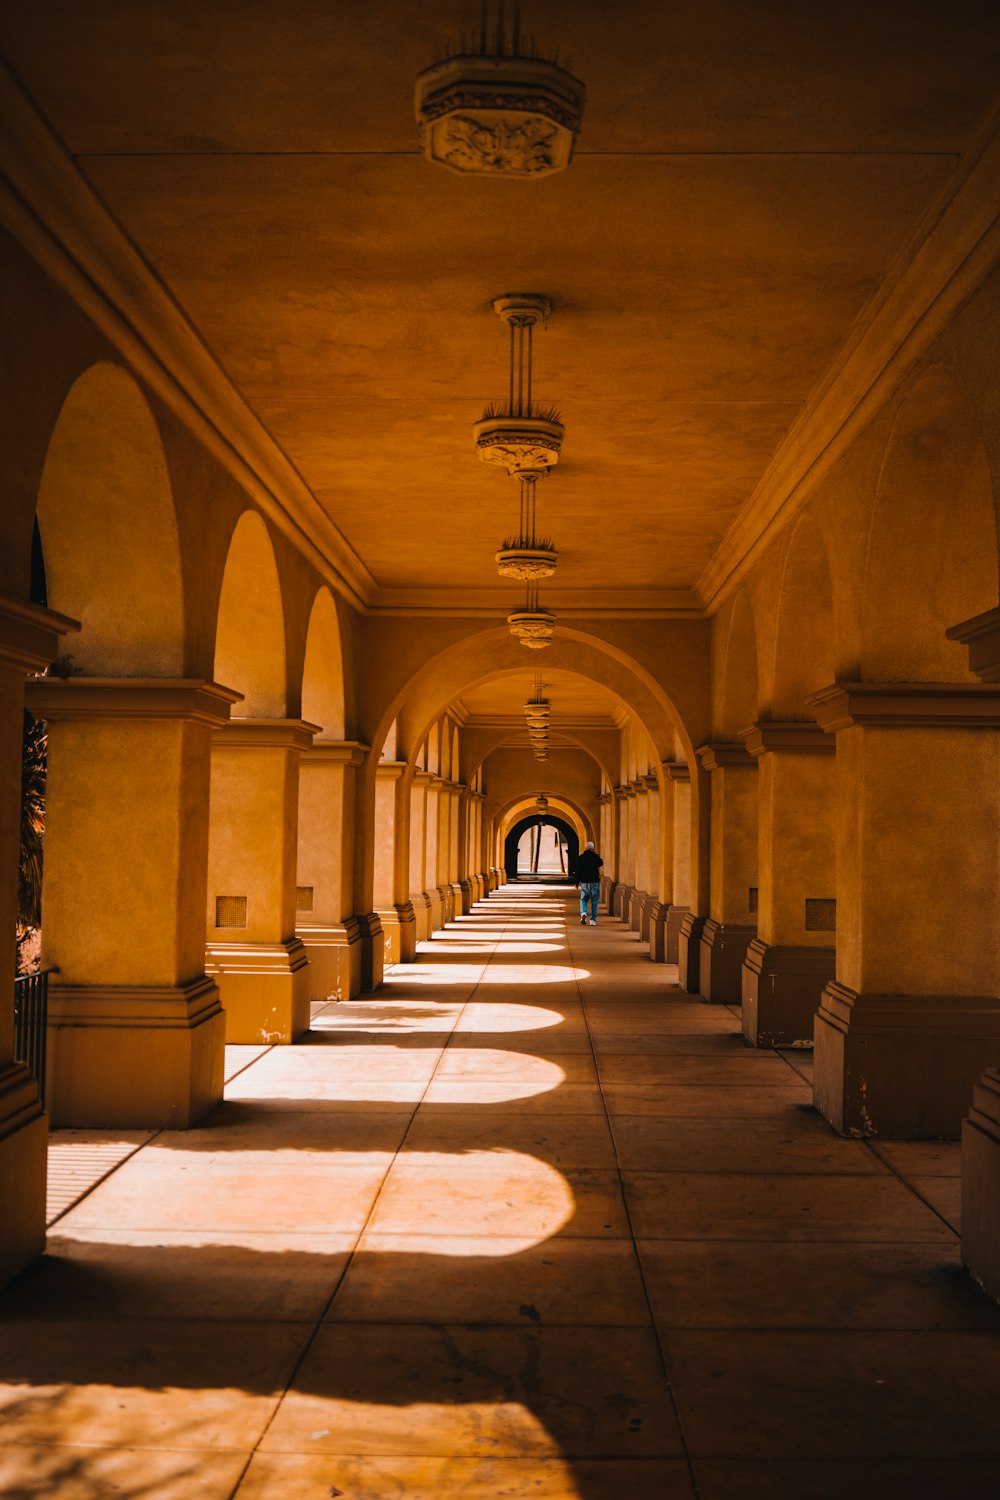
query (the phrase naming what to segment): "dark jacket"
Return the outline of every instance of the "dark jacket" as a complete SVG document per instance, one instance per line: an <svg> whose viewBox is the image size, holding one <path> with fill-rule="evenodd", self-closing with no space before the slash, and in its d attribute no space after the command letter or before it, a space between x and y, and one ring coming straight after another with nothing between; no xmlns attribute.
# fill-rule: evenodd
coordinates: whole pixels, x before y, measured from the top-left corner
<svg viewBox="0 0 1000 1500"><path fill-rule="evenodd" d="M603 861L594 850L585 850L577 856L575 875L577 883L592 883L599 881L599 873L603 865Z"/></svg>

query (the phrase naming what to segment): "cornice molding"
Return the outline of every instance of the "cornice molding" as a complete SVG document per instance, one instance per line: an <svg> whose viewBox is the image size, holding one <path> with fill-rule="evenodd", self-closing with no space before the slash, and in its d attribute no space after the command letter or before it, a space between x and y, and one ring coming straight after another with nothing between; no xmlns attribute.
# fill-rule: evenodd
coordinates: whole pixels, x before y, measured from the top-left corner
<svg viewBox="0 0 1000 1500"><path fill-rule="evenodd" d="M75 303L135 370L337 591L356 607L365 607L375 593L375 581L318 501L300 474L246 404L179 306L150 269L94 193L55 134L38 113L7 69L0 63L0 222Z"/></svg>
<svg viewBox="0 0 1000 1500"><path fill-rule="evenodd" d="M217 732L228 726L232 705L242 701L242 694L216 683L201 679L103 678L78 676L65 679L47 677L28 680L25 687L26 704L33 716L50 721L76 721L88 719L183 720L207 725Z"/></svg>
<svg viewBox="0 0 1000 1500"><path fill-rule="evenodd" d="M247 718L231 720L213 733L213 744L220 749L247 749L251 750L268 749L311 751L315 734L320 732L321 726L297 719L268 719Z"/></svg>
<svg viewBox="0 0 1000 1500"><path fill-rule="evenodd" d="M41 606L5 593L0 592L0 664L27 674L42 671L58 657L61 636L80 631L80 622Z"/></svg>
<svg viewBox="0 0 1000 1500"><path fill-rule="evenodd" d="M956 625L945 632L947 638L967 646L969 670L983 682L1000 682L1000 605L977 616Z"/></svg>
<svg viewBox="0 0 1000 1500"><path fill-rule="evenodd" d="M689 782L691 778L690 767L687 762L662 762L664 773L669 781L679 783Z"/></svg>
<svg viewBox="0 0 1000 1500"><path fill-rule="evenodd" d="M754 769L757 763L744 744L725 742L705 743L694 751L706 773L723 769L733 769L737 768Z"/></svg>
<svg viewBox="0 0 1000 1500"><path fill-rule="evenodd" d="M767 752L824 755L835 755L836 744L815 721L758 721L740 732L739 736L744 742L750 757L757 757Z"/></svg>
<svg viewBox="0 0 1000 1500"><path fill-rule="evenodd" d="M830 735L855 726L900 728L990 729L1000 727L1000 683L963 684L846 682L833 684L807 700L816 712L818 724Z"/></svg>
<svg viewBox="0 0 1000 1500"><path fill-rule="evenodd" d="M327 741L314 739L310 747L302 752L301 761L310 765L337 765L357 768L364 763L370 752L370 746L361 742L353 741Z"/></svg>
<svg viewBox="0 0 1000 1500"><path fill-rule="evenodd" d="M553 588L544 589L546 605L562 620L579 619L626 619L647 620L701 619L705 612L695 591L685 589L602 589L598 594L590 589ZM478 618L502 618L511 610L510 588L444 589L437 587L389 587L377 586L370 598L365 612L375 617Z"/></svg>
<svg viewBox="0 0 1000 1500"><path fill-rule="evenodd" d="M860 313L839 354L833 360L744 506L712 555L695 584L695 594L705 611L714 612L738 585L781 526L797 513L820 481L898 388L910 368L920 359L960 304L967 299L1000 259L1000 218L997 213L997 182L1000 177L1000 105L994 106L950 179L891 264L878 289Z"/></svg>
<svg viewBox="0 0 1000 1500"><path fill-rule="evenodd" d="M376 779L389 782L398 781L406 771L408 763L404 761L379 761L375 768Z"/></svg>

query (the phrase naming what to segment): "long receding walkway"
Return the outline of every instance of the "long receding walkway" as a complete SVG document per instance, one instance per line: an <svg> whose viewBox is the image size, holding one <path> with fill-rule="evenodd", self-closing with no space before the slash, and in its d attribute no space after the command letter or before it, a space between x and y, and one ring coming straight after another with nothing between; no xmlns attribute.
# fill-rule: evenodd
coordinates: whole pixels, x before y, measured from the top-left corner
<svg viewBox="0 0 1000 1500"><path fill-rule="evenodd" d="M992 1396L1000 1376L1000 1313L962 1273L957 1251L957 1148L870 1145L834 1138L810 1104L807 1054L750 1051L733 1012L684 996L618 921L583 929L565 889L506 888L424 944L419 964L394 970L376 999L318 1007L311 1035L294 1048L232 1048L227 1100L203 1130L130 1138L60 1135L54 1150L72 1165L74 1150L109 1174L54 1223L49 1254L3 1297L0 1492L9 1500L174 1500L273 1497L277 1500L495 1500L499 1497L595 1500L881 1500L893 1494L975 1500L1000 1493L1000 1423ZM66 1202L74 1196L71 1168L56 1183Z"/></svg>

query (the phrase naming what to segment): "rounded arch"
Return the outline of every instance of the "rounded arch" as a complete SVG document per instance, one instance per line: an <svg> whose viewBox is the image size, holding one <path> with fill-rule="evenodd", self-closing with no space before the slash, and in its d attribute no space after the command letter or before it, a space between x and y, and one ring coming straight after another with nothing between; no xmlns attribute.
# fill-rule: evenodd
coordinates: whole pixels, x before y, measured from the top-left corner
<svg viewBox="0 0 1000 1500"><path fill-rule="evenodd" d="M76 654L88 675L125 676L183 676L185 664L185 618L180 547L171 483L160 432L146 397L132 376L118 365L102 362L85 371L70 388L50 437L37 497L37 521L42 544L49 607L80 620L82 629Z"/></svg>
<svg viewBox="0 0 1000 1500"><path fill-rule="evenodd" d="M996 513L988 458L974 405L948 369L935 365L908 391L897 411L881 468L870 520L861 607L861 674L868 680L970 681L963 647L946 639L947 628L994 606L998 596Z"/></svg>
<svg viewBox="0 0 1000 1500"><path fill-rule="evenodd" d="M232 535L224 572L217 616L214 679L243 693L242 717L283 717L286 710L286 663L283 600L273 547L264 520L254 511L243 511Z"/></svg>
<svg viewBox="0 0 1000 1500"><path fill-rule="evenodd" d="M497 811L494 816L494 863L501 863L506 838L513 824L525 817L538 819L537 797L520 796L513 799ZM581 808L571 799L557 795L549 795L546 812L564 819L575 831L579 844L596 839L590 820Z"/></svg>
<svg viewBox="0 0 1000 1500"><path fill-rule="evenodd" d="M303 719L320 726L323 740L344 740L346 733L344 669L340 625L335 602L329 590L324 586L318 591L312 607L307 634L302 683L301 711Z"/></svg>
<svg viewBox="0 0 1000 1500"><path fill-rule="evenodd" d="M796 523L786 553L779 595L771 709L775 719L811 718L807 700L810 695L831 684L835 677L835 643L832 584L825 540L814 518L805 512Z"/></svg>
<svg viewBox="0 0 1000 1500"><path fill-rule="evenodd" d="M563 834L567 845L567 879L573 878L580 847L580 839L577 829L562 817L547 811L543 813L536 812L534 816L525 816L509 827L503 842L503 868L509 878L517 879L519 872L519 843L525 832L540 822L542 827L552 827Z"/></svg>
<svg viewBox="0 0 1000 1500"><path fill-rule="evenodd" d="M758 674L757 637L752 604L745 589L740 589L735 598L726 630L717 734L721 739L732 740L745 728L758 718Z"/></svg>

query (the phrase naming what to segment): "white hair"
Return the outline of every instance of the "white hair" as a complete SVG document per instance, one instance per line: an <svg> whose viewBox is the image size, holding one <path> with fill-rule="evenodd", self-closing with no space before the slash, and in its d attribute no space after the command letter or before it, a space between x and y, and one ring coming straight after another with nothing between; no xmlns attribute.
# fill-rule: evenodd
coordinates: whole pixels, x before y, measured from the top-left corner
<svg viewBox="0 0 1000 1500"><path fill-rule="evenodd" d="M594 849L595 845L593 841L587 841L585 844L585 849Z"/></svg>

